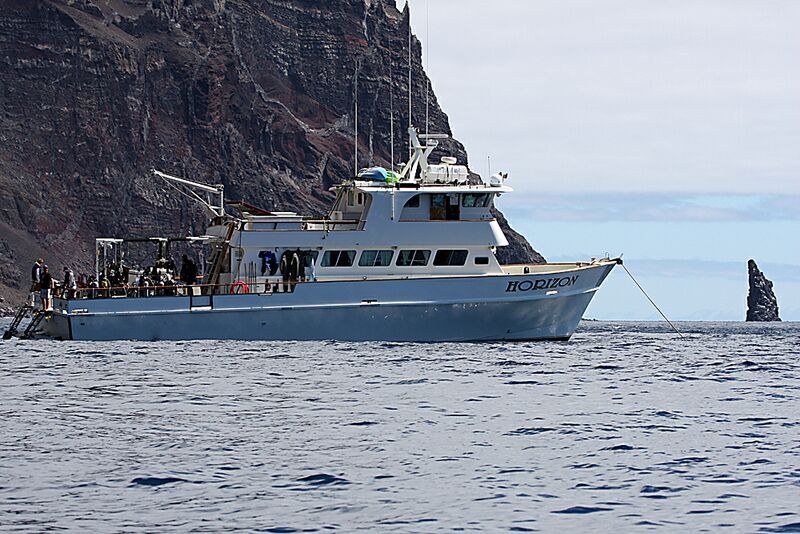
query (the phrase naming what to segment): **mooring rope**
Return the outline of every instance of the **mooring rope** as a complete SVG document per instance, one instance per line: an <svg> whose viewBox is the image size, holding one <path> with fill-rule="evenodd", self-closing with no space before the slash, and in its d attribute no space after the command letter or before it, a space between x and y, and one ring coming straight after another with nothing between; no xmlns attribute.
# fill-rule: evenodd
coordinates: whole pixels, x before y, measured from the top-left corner
<svg viewBox="0 0 800 534"><path fill-rule="evenodd" d="M644 295L664 319L679 336L683 339L685 339L681 332L674 325L666 316L647 293L644 289L634 277L625 265L624 263L620 263L620 264L636 285L641 291Z"/></svg>

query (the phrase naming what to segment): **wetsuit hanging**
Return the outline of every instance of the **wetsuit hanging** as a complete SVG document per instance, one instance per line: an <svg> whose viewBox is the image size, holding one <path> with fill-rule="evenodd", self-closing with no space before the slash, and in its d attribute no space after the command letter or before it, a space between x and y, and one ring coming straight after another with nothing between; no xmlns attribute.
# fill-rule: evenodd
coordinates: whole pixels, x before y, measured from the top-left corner
<svg viewBox="0 0 800 534"><path fill-rule="evenodd" d="M275 254L271 251L266 251L264 259L269 269L269 276L274 276L278 269L278 262Z"/></svg>
<svg viewBox="0 0 800 534"><path fill-rule="evenodd" d="M294 291L295 287L295 283L299 280L299 275L301 268L301 264L300 255L299 251L295 251L291 257L291 261L289 269L290 273L290 279L293 283L290 291Z"/></svg>
<svg viewBox="0 0 800 534"><path fill-rule="evenodd" d="M289 283L288 285L289 278L289 273L290 253L287 251L282 254L280 262L280 269L282 280L283 292L288 292Z"/></svg>

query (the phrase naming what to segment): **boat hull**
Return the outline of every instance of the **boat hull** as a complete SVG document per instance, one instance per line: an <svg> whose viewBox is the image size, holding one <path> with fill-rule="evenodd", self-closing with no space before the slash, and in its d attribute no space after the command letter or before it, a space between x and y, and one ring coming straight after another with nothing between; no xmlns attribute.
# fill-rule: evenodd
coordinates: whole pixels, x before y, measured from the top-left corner
<svg viewBox="0 0 800 534"><path fill-rule="evenodd" d="M592 297L615 263L609 262L568 271L539 274L356 281L314 282L299 284L293 293L231 295L101 299L56 302L56 311L44 326L45 334L56 338L80 340L191 340L195 339L280 340L408 341L415 342L566 339L572 335Z"/></svg>

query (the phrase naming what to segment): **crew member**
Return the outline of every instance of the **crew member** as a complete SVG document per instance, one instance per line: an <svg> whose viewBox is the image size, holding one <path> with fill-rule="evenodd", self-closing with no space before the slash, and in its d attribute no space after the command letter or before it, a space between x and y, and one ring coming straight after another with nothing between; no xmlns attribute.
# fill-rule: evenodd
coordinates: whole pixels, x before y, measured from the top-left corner
<svg viewBox="0 0 800 534"><path fill-rule="evenodd" d="M99 284L97 279L94 275L90 275L87 282L87 286L89 290L88 294L91 299L99 298L101 296L98 294Z"/></svg>
<svg viewBox="0 0 800 534"><path fill-rule="evenodd" d="M195 263L185 254L183 254L182 259L182 263L180 275L180 279L187 285L192 285L196 282L197 274L197 267Z"/></svg>
<svg viewBox="0 0 800 534"><path fill-rule="evenodd" d="M54 281L52 276L50 273L47 265L43 265L40 278L40 298L42 302L42 311L46 312L51 310L51 300L52 290L54 286Z"/></svg>
<svg viewBox="0 0 800 534"><path fill-rule="evenodd" d="M31 272L30 304L31 306L35 306L35 295L40 289L41 276L42 272L42 267L44 263L43 258L38 258L32 267Z"/></svg>
<svg viewBox="0 0 800 534"><path fill-rule="evenodd" d="M77 292L77 281L74 272L70 268L65 266L63 269L64 270L64 274L63 291L62 296L67 299L75 299Z"/></svg>
<svg viewBox="0 0 800 534"><path fill-rule="evenodd" d="M108 277L104 275L100 281L99 286L101 290L99 293L101 298L109 298L110 294L110 289L111 285L110 281Z"/></svg>

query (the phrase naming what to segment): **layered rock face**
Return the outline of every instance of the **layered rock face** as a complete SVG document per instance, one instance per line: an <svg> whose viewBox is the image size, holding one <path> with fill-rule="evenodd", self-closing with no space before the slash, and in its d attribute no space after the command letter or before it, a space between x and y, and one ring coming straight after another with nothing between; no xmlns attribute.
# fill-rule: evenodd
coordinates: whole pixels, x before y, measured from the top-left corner
<svg viewBox="0 0 800 534"><path fill-rule="evenodd" d="M390 107L394 109L395 160L406 159L408 114L408 11L399 12L391 0L3 0L0 10L0 296L20 298L27 287L27 266L40 255L58 271L63 262L87 271L93 264L93 237L98 236L202 233L206 218L198 206L147 174L150 167L205 182L225 184L227 197L246 200L263 208L322 215L333 199L329 187L353 175L353 168L375 164L390 166ZM422 68L420 42L412 39L412 124L424 125L426 76ZM521 236L509 231L511 246L499 253L504 262L542 261ZM451 133L447 117L433 93L430 98L430 131ZM359 162L354 162L354 76L358 72ZM450 153L466 164L467 155L460 142L448 140L434 156Z"/></svg>
<svg viewBox="0 0 800 534"><path fill-rule="evenodd" d="M749 283L749 291L747 301L748 307L746 317L746 321L780 321L777 300L773 290L773 283L765 277L763 273L759 270L755 261L751 259L748 261Z"/></svg>

